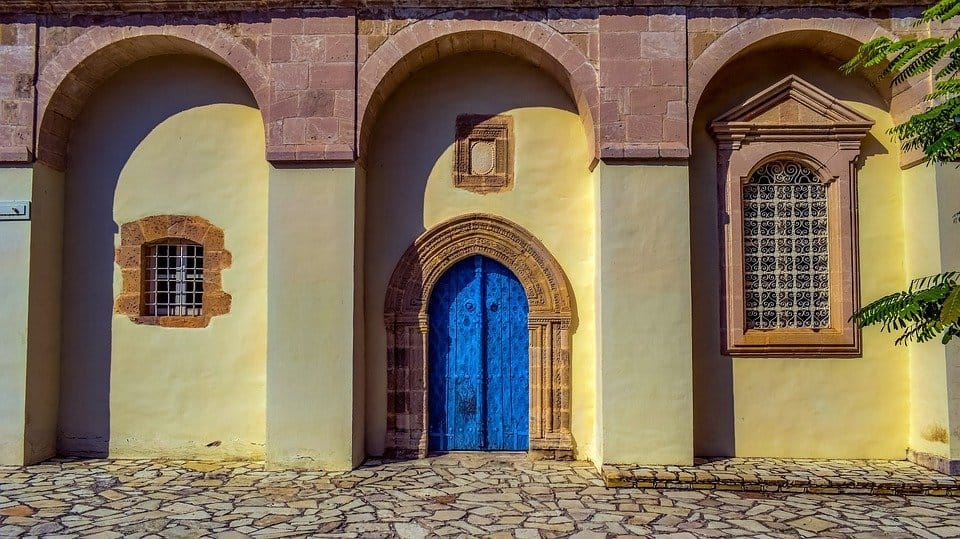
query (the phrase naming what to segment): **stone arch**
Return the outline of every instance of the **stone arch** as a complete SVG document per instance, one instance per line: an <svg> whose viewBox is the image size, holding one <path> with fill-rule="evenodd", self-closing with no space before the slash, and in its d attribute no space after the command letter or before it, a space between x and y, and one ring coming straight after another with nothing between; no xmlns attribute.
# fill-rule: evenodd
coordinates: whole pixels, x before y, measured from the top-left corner
<svg viewBox="0 0 960 539"><path fill-rule="evenodd" d="M265 66L239 39L219 29L209 26L187 26L165 27L160 31L155 27L132 27L120 29L112 26L100 26L91 28L64 48L41 68L37 85L38 95L38 112L37 159L60 171L66 168L68 140L73 121L78 117L87 99L102 82L118 71L140 60L166 54L186 54L206 57L231 68L244 80L255 99L264 118L268 118L269 82Z"/></svg>
<svg viewBox="0 0 960 539"><path fill-rule="evenodd" d="M816 40L811 44L817 51L828 55L836 50L841 42L852 40L859 44L879 36L897 37L872 19L851 13L822 8L776 10L758 17L748 19L725 32L694 60L689 70L688 105L688 131L692 129L701 98L711 80L731 61L762 42L791 35L801 35L805 33L818 33L829 38ZM904 88L888 99L891 113L895 121L903 121L922 103L928 89L922 80L913 80L911 85ZM889 92L879 88L881 95Z"/></svg>
<svg viewBox="0 0 960 539"><path fill-rule="evenodd" d="M381 108L391 93L413 72L440 59L459 53L476 51L500 53L525 59L550 73L574 99L590 145L599 156L596 131L599 118L599 91L597 70L577 47L559 32L544 23L527 20L478 19L433 19L414 22L393 35L364 62L358 73L358 151L362 158L372 127Z"/></svg>
<svg viewBox="0 0 960 539"><path fill-rule="evenodd" d="M387 418L386 451L389 456L422 459L428 452L427 411L429 300L434 286L447 269L468 256L482 255L501 263L514 273L526 291L529 304L530 358L530 450L556 457L572 457L573 443L570 427L571 377L572 291L558 262L530 232L504 218L483 214L467 214L441 223L421 235L407 250L393 272L386 293L384 318L387 332Z"/></svg>

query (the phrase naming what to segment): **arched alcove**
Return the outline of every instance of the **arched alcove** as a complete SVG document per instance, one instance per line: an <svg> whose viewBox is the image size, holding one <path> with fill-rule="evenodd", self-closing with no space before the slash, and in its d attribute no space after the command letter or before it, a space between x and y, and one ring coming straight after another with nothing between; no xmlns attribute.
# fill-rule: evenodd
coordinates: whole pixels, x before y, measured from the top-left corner
<svg viewBox="0 0 960 539"><path fill-rule="evenodd" d="M421 68L397 87L379 114L358 173L363 184L364 219L365 407L366 448L370 455L383 455L388 420L386 340L383 306L390 277L407 248L424 232L461 214L480 213L502 217L522 226L546 246L562 266L577 300L572 314L580 323L570 342L574 348L571 397L577 404L571 422L579 450L589 451L594 426L595 326L594 290L595 204L590 166L593 158L576 105L552 76L523 58L488 52L464 52ZM478 192L458 183L457 169L460 119L479 116L498 120L498 129L506 126L513 150L513 181L502 190Z"/></svg>
<svg viewBox="0 0 960 539"><path fill-rule="evenodd" d="M82 111L87 99L103 82L122 69L146 58L165 55L191 55L209 59L222 64L236 72L253 95L265 119L267 115L269 85L266 68L255 55L236 39L213 27L206 26L166 27L162 35L141 27L133 27L122 38L109 26L91 28L83 39L78 39L63 48L40 69L37 85L38 118L37 159L58 170L64 170L67 163L67 148L73 123Z"/></svg>
<svg viewBox="0 0 960 539"><path fill-rule="evenodd" d="M903 449L898 433L905 429L906 420L898 403L878 396L885 392L906 392L906 384L899 378L902 352L885 342L864 334L861 358L824 349L822 357L813 358L798 351L749 357L723 354L721 337L723 312L722 281L725 243L723 228L731 217L720 213L718 177L724 178L721 151L709 125L730 110L744 105L781 80L797 75L873 122L860 147L857 189L851 193L859 220L846 238L859 243L859 267L839 272L833 278L858 283L862 298L903 277L897 264L889 264L889 245L899 242L900 151L885 132L893 123L891 92L865 75L845 76L839 69L848 53L855 52L863 23L852 18L850 35L841 35L842 24L822 20L791 21L778 34L769 20L749 23L770 33L769 37L746 40L745 50L727 51L720 68L705 81L698 96L691 85L691 107L697 106L692 121L690 173L694 380L694 443L697 456L741 456L887 458ZM788 116L762 118L771 127L805 124ZM801 142L784 140L782 151L802 152Z"/></svg>
<svg viewBox="0 0 960 539"><path fill-rule="evenodd" d="M89 93L72 124L63 179L62 345L58 432L59 453L80 456L179 455L184 458L262 458L265 435L266 285L267 166L261 110L243 78L223 63L192 54L151 56L120 69ZM203 222L211 223L208 262L231 264L227 273L208 273L233 300L231 312L208 303L201 316L222 312L204 327L140 325L131 320L126 305L141 315L145 277L137 276L127 257L147 254L146 239L187 237L206 243L196 232L183 230ZM190 219L149 219L150 232L131 234L130 229L145 217L174 215Z"/></svg>

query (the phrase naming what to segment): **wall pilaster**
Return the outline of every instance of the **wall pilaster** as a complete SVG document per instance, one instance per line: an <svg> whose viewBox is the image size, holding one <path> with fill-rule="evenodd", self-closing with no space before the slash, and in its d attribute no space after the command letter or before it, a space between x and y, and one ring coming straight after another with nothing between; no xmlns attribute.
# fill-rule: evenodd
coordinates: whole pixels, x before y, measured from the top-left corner
<svg viewBox="0 0 960 539"><path fill-rule="evenodd" d="M355 447L362 442L362 410L355 410L356 377L361 376L355 331L363 331L351 315L362 295L355 257L358 248L356 211L357 177L353 166L321 168L272 168L270 172L268 242L267 465L286 468L348 470L359 464L363 453Z"/></svg>
<svg viewBox="0 0 960 539"><path fill-rule="evenodd" d="M909 346L910 397L908 455L911 460L947 473L960 474L960 342L955 341L945 346L937 340ZM960 209L960 174L954 165L921 165L905 170L903 180L905 244L905 267L908 280L943 272L960 270L960 225L951 219Z"/></svg>
<svg viewBox="0 0 960 539"><path fill-rule="evenodd" d="M598 225L599 387L600 424L597 429L602 463L691 464L693 460L693 409L690 253L688 168L685 164L611 165L601 163L596 170L599 193Z"/></svg>

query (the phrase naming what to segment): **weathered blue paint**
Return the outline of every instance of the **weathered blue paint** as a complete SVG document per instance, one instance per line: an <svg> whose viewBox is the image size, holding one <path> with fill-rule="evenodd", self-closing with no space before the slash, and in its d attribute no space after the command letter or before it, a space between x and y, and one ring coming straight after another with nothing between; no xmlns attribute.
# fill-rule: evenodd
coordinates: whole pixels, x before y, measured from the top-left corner
<svg viewBox="0 0 960 539"><path fill-rule="evenodd" d="M529 358L528 305L525 290L510 270L497 262L481 256L475 256L455 264L441 277L430 298L429 369L429 442L431 450L524 450L528 448L529 410Z"/></svg>

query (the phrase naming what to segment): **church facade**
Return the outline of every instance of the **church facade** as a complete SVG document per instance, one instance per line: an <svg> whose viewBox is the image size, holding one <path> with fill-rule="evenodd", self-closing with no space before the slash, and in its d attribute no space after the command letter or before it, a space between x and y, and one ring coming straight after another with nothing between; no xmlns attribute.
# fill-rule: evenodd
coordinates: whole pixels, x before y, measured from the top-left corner
<svg viewBox="0 0 960 539"><path fill-rule="evenodd" d="M895 346L891 335L850 323L854 310L918 277L960 267L960 228L950 220L960 207L960 172L901 149L887 130L924 106L929 79L892 87L873 72L845 75L838 69L871 37L950 35L956 28L915 24L923 7L902 0L850 2L735 1L699 2L300 2L289 0L45 0L6 0L0 11L0 464L25 464L61 455L124 458L257 459L279 468L351 469L368 457L418 458L437 451L525 451L533 457L589 460L595 463L690 464L698 456L913 460L949 472L960 468L960 349L956 343Z"/></svg>

